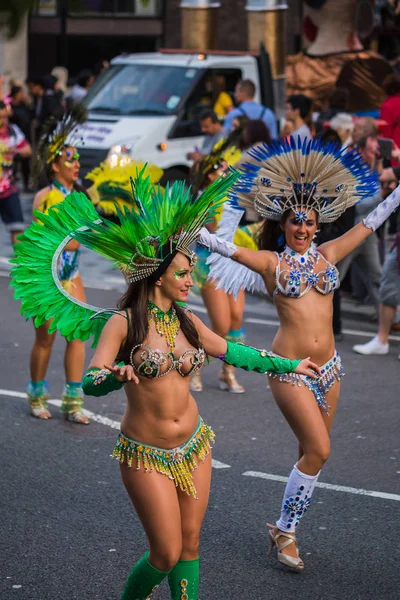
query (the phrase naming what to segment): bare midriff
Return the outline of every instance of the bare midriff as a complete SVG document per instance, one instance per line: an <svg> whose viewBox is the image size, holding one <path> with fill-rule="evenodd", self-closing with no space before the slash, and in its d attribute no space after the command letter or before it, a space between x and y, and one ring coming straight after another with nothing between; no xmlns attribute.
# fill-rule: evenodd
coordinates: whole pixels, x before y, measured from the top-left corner
<svg viewBox="0 0 400 600"><path fill-rule="evenodd" d="M164 448L174 448L183 444L188 440L195 430L198 424L198 407L190 391L190 376L182 377L176 370L172 370L163 377L152 379L140 376L140 384L125 384L125 390L127 397L127 407L121 422L121 430L124 435L142 443ZM155 350L168 351L165 341L155 334L151 332L145 343ZM178 357L191 347L181 332L178 335L174 356Z"/></svg>
<svg viewBox="0 0 400 600"><path fill-rule="evenodd" d="M272 344L272 351L280 356L291 359L299 359L310 357L312 361L321 366L327 362L334 354L335 344L332 326L333 306L333 294L324 295L312 288L303 296L299 298L288 298L279 293L274 298L280 322L280 326ZM274 288L274 280L267 278L267 287L272 296Z"/></svg>

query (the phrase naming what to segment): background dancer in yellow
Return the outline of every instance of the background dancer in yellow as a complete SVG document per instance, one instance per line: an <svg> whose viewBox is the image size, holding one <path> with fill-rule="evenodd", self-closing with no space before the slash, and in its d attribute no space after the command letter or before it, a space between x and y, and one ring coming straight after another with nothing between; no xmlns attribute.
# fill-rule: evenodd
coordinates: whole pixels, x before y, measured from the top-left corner
<svg viewBox="0 0 400 600"><path fill-rule="evenodd" d="M53 120L48 122L45 133L40 142L35 168L38 176L44 169L50 183L36 194L33 205L34 217L36 221L35 210L46 214L51 207L61 204L71 191L82 188L77 184L80 169L79 154L72 141L67 139L73 132L77 125L85 120L86 115L80 106L73 111L66 114L60 122ZM33 416L46 420L52 417L46 402L49 397L49 390L46 380L46 375L56 334L55 330L51 328L51 319L35 328L35 338L30 357L30 373L31 379L27 387L27 395ZM85 355L85 347L82 341L76 339L67 341L64 357L65 384L62 396L61 410L66 418L80 424L89 424L89 419L83 412L83 394L81 384L83 374ZM58 260L57 273L62 286L66 289L77 299L84 302L86 300L84 288L79 272L80 243L72 239L66 245ZM46 229L42 228L42 236L48 235Z"/></svg>

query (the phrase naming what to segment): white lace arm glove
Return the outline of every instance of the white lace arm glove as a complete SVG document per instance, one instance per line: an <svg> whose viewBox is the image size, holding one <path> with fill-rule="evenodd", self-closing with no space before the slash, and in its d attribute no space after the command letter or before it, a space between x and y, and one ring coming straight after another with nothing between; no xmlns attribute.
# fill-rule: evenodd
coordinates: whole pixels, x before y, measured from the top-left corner
<svg viewBox="0 0 400 600"><path fill-rule="evenodd" d="M237 249L236 245L221 238L211 233L204 227L200 231L200 236L198 240L197 240L199 244L207 248L211 252L215 252L225 257L229 258L235 253Z"/></svg>
<svg viewBox="0 0 400 600"><path fill-rule="evenodd" d="M397 208L400 204L400 185L384 200L371 212L362 220L365 226L371 229L375 232L389 217Z"/></svg>

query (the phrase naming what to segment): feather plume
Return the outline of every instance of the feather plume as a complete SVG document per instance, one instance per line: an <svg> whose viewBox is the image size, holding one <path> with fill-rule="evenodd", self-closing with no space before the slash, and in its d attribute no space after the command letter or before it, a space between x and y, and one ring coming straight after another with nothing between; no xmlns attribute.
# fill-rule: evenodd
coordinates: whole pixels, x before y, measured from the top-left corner
<svg viewBox="0 0 400 600"><path fill-rule="evenodd" d="M87 120L87 109L82 103L78 103L69 111L64 114L60 121L51 116L43 126L43 133L39 142L36 154L33 164L32 173L33 180L37 181L41 173L45 167L53 162L66 144L73 146L80 140L76 136L76 128Z"/></svg>
<svg viewBox="0 0 400 600"><path fill-rule="evenodd" d="M243 175L234 189L232 196L238 198L243 206L254 208L264 217L273 220L280 220L284 212L289 209L300 215L308 212L313 209L319 214L319 221L323 223L335 221L346 209L368 196L375 194L379 190L377 173L372 173L357 150L347 151L332 143L324 145L317 139L301 141L300 136L296 142L292 136L289 140L273 142L269 145L263 144L251 149L240 166Z"/></svg>

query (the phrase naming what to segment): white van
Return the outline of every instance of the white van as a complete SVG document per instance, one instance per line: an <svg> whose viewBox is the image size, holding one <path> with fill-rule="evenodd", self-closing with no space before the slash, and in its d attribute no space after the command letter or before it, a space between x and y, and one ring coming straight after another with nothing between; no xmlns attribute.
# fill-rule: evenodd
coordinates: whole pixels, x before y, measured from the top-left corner
<svg viewBox="0 0 400 600"><path fill-rule="evenodd" d="M226 91L232 95L236 82L240 79L252 79L257 89L255 100L273 108L272 91L268 57L265 53L257 56L251 54L195 53L182 53L178 51L164 51L155 53L132 54L115 58L110 67L96 82L85 98L85 103L89 111L89 120L80 129L78 138L82 138L78 145L81 156L82 176L107 158L112 162L117 156L128 155L134 159L156 164L165 171L162 183L171 180L186 178L190 164L185 155L196 147L201 147L203 139L199 127L198 116L205 107L209 88L215 77L223 75L226 82Z"/></svg>

